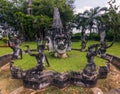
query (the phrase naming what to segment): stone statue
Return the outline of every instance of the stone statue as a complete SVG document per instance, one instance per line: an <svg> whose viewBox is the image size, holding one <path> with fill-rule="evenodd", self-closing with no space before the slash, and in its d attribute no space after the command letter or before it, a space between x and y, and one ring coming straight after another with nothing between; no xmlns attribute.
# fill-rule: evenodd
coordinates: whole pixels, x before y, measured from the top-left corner
<svg viewBox="0 0 120 94"><path fill-rule="evenodd" d="M51 53L55 52L54 47L53 48L54 44L53 46L53 40L52 33L54 33L48 30L46 33L46 37L45 38L46 44L45 44L47 47L49 52Z"/></svg>
<svg viewBox="0 0 120 94"><path fill-rule="evenodd" d="M63 35L56 35L54 39L54 48L56 52L55 55L56 57L60 57L64 58L67 57L66 53L68 46L68 40L66 35L62 34Z"/></svg>
<svg viewBox="0 0 120 94"><path fill-rule="evenodd" d="M84 33L86 32L84 32L81 38L82 41L81 46L81 51L87 51L85 50L86 46L87 40L87 35Z"/></svg>
<svg viewBox="0 0 120 94"><path fill-rule="evenodd" d="M58 8L56 6L54 9L53 22L52 28L55 28L57 32L57 28L59 31L62 31L63 27L62 22L60 18L60 14Z"/></svg>
<svg viewBox="0 0 120 94"><path fill-rule="evenodd" d="M46 40L46 45L48 46L49 52L53 52L55 57L58 57L63 58L67 57L66 52L67 50L71 50L71 46L70 48L71 44L71 40L70 42L71 38L69 33L68 35L67 30L65 33L65 30L64 30L60 16L60 14L58 8L55 7L54 9L53 22L51 30L50 29L47 33Z"/></svg>
<svg viewBox="0 0 120 94"><path fill-rule="evenodd" d="M20 57L22 60L22 49L20 49L20 41L17 37L17 35L16 34L12 40L11 42L9 39L8 44L8 45L13 51L12 59L15 60L13 59L18 59Z"/></svg>
<svg viewBox="0 0 120 94"><path fill-rule="evenodd" d="M32 7L31 9L32 4L32 0L27 0L28 6L27 10L27 14L30 15L32 14Z"/></svg>
<svg viewBox="0 0 120 94"><path fill-rule="evenodd" d="M100 42L104 42L105 41L106 33L106 25L103 23L102 23L97 27L99 28L100 36Z"/></svg>
<svg viewBox="0 0 120 94"><path fill-rule="evenodd" d="M38 64L38 66L42 72L43 68L44 70L44 61L46 60L47 65L50 66L50 65L46 56L44 53L44 50L45 46L43 45L38 45L37 48L38 54L35 54L31 53L30 49L28 45L26 45L27 49L29 55L32 56L36 57L37 62Z"/></svg>
<svg viewBox="0 0 120 94"><path fill-rule="evenodd" d="M106 49L110 48L113 44L115 42L112 42L109 46L107 42L108 41L104 41L100 43L100 47L98 51L99 51L100 57L105 57L106 55Z"/></svg>
<svg viewBox="0 0 120 94"><path fill-rule="evenodd" d="M84 79L89 80L93 80L93 81L97 79L96 64L95 66L94 60L94 56L98 55L97 54L97 52L99 44L94 44L88 47L88 52L86 56L87 58L87 64L83 70L82 75Z"/></svg>

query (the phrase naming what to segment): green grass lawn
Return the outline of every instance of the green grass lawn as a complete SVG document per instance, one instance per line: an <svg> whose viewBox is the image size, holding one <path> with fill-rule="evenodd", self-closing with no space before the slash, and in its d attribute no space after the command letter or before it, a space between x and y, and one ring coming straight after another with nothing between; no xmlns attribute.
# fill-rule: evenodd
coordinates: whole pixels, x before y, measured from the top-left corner
<svg viewBox="0 0 120 94"><path fill-rule="evenodd" d="M45 51L46 56L47 55L49 63L50 63L50 67L48 67L45 61L45 66L46 70L53 70L59 72L74 71L81 71L85 66L87 62L86 57L86 53L84 52L75 51L67 52L68 56L68 58L61 58L63 59L59 58L56 58L48 53L48 51ZM30 68L35 67L37 63L36 64L36 60L35 57L32 57L27 54L25 54L24 53L23 58L22 60L15 60L15 65L20 67L24 70L26 70ZM97 57L95 57L95 62L97 66L104 65L105 65L105 63L106 61Z"/></svg>
<svg viewBox="0 0 120 94"><path fill-rule="evenodd" d="M48 51L45 51L46 56L47 55L49 62L51 66L49 67L48 68L45 61L45 64L46 70L52 70L60 72L73 71L81 71L85 66L87 62L86 56L86 52L82 52L73 50L69 52L67 52L68 58L56 58L48 53ZM16 66L20 66L22 69L26 70L32 67L35 67L37 63L36 64L36 60L35 57L32 57L27 54L24 54L23 56L23 60L16 60L15 63ZM97 66L104 65L105 65L105 63L106 61L97 57L95 57L95 62ZM25 50L26 48L23 46L27 44L30 45L30 48L35 49L36 49L36 43L34 42L29 42L25 43L22 43L24 44L20 47ZM72 48L80 48L80 42L73 42L72 44ZM89 45L93 43L97 43L96 41L91 41L93 42L89 42L88 46Z"/></svg>
<svg viewBox="0 0 120 94"><path fill-rule="evenodd" d="M107 53L111 54L115 56L120 57L120 41L119 43L115 43L111 48L108 48Z"/></svg>
<svg viewBox="0 0 120 94"><path fill-rule="evenodd" d="M68 58L60 59L61 58L56 58L52 56L47 52L49 51L45 51L46 56L47 55L49 62L51 66L49 67L48 68L46 64L45 68L46 66L46 70L52 70L60 72L71 71L79 71L83 69L87 62L86 56L86 52L75 51L73 50L69 52L67 52ZM36 64L36 60L35 57L32 57L27 54L24 54L23 56L23 60L17 60L15 61L15 65L20 67L25 70L29 69L30 68L35 67L37 63ZM107 53L115 55L119 57L120 57L120 43L115 43L112 47L108 49ZM36 46L36 42L26 42L22 44L21 47L23 50L27 50L26 49L25 45L30 45L31 50L32 49L36 49L37 48ZM9 48L5 48L7 47L3 48L3 47L1 48L0 49L0 55L2 55L7 54L12 52L13 51ZM104 65L106 61L97 57L95 57L95 62L97 66ZM72 48L80 48L80 42L73 42L72 44ZM94 41L88 41L87 46L87 47L92 44L98 43L100 42Z"/></svg>
<svg viewBox="0 0 120 94"><path fill-rule="evenodd" d="M4 42L0 40L0 45L5 44Z"/></svg>
<svg viewBox="0 0 120 94"><path fill-rule="evenodd" d="M60 59L61 58L56 58L49 54L47 50L45 50L45 54L47 55L50 65L50 67L47 66L46 61L45 64L45 69L48 70L53 70L58 72L75 71L81 71L85 66L87 62L86 56L86 52L82 52L73 50L69 52L67 52L68 58ZM38 94L91 94L87 92L87 88L80 87L69 85L71 86L66 87L66 88L61 90L61 89L54 87L50 86L50 87L40 92L41 93L35 93ZM27 53L23 55L23 59L21 60L15 60L15 64L13 65L18 66L24 70L29 70L27 69L32 68L36 66L37 64L35 57L33 57L29 56ZM115 55L120 57L120 43L115 43L112 47L108 49L107 53ZM26 42L21 45L21 48L25 50L26 50L25 44L26 45L30 45L31 50L32 49L36 49L37 48L36 46L36 42ZM100 66L105 65L105 60L98 58L100 57L95 57L95 61L94 59L96 66L97 64L97 69ZM6 54L11 52L11 49L9 48L0 48L0 55ZM80 48L80 42L73 42L72 44L72 48ZM92 44L98 43L100 42L94 41L88 41L87 46L87 47Z"/></svg>
<svg viewBox="0 0 120 94"><path fill-rule="evenodd" d="M12 53L12 49L11 49L7 47L0 47L0 56L2 56L6 54Z"/></svg>

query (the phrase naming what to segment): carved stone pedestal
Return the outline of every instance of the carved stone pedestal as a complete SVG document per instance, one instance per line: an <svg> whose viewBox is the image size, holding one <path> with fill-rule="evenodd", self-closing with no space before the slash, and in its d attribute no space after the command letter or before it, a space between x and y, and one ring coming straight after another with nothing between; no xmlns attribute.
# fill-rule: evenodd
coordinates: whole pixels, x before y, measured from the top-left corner
<svg viewBox="0 0 120 94"><path fill-rule="evenodd" d="M85 67L82 73L82 80L84 84L88 87L94 86L97 81L98 75L96 71L96 67L94 63L88 63Z"/></svg>
<svg viewBox="0 0 120 94"><path fill-rule="evenodd" d="M109 69L105 66L100 66L99 71L99 79L102 79L107 78L107 73L108 75Z"/></svg>

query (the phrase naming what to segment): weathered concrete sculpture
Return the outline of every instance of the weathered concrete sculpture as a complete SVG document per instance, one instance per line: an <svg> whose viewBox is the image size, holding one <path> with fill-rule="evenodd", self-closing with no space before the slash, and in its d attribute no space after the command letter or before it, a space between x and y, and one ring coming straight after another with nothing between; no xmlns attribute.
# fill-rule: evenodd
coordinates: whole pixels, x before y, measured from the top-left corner
<svg viewBox="0 0 120 94"><path fill-rule="evenodd" d="M100 34L100 42L104 42L105 41L106 33L106 25L103 23L101 23L98 27Z"/></svg>
<svg viewBox="0 0 120 94"><path fill-rule="evenodd" d="M114 43L113 41L109 46L107 42L108 41L102 41L100 44L99 53L100 57L103 57L103 59L106 55L106 50L111 47Z"/></svg>
<svg viewBox="0 0 120 94"><path fill-rule="evenodd" d="M50 53L54 53L55 52L53 42L52 32L50 30L46 32L46 36L45 41L46 39L46 45L48 49L48 50Z"/></svg>
<svg viewBox="0 0 120 94"><path fill-rule="evenodd" d="M55 55L56 57L60 57L63 58L67 57L66 50L67 52L68 44L68 40L66 35L62 34L63 35L56 35L54 39L54 40L53 44L54 42Z"/></svg>
<svg viewBox="0 0 120 94"><path fill-rule="evenodd" d="M16 37L18 36L14 36L14 37L10 43L10 39L8 42L8 45L13 51L12 59L18 59L20 57L22 60L22 49L20 49L19 45L20 47L20 40Z"/></svg>
<svg viewBox="0 0 120 94"><path fill-rule="evenodd" d="M106 38L105 40L106 34L106 27L105 23L103 23L101 22L98 27L98 29L100 33L100 47L98 52L99 52L100 57L103 57L103 59L106 55L106 49L107 49L113 45L114 41L109 45L108 44Z"/></svg>
<svg viewBox="0 0 120 94"><path fill-rule="evenodd" d="M58 8L54 8L53 22L52 29L48 31L46 35L47 35L46 38L49 51L49 52L53 52L55 57L58 57L63 58L67 57L66 51L69 50L71 50L70 46L71 46L70 38L70 34L66 32L65 31L63 27L62 22L60 18L60 16Z"/></svg>
<svg viewBox="0 0 120 94"><path fill-rule="evenodd" d="M84 83L89 84L87 85L91 84L92 85L93 84L94 85L97 79L98 74L97 74L96 70L96 66L94 62L94 56L98 55L97 54L98 45L100 44L95 44L88 47L88 52L86 56L87 58L87 64L83 70L82 75Z"/></svg>
<svg viewBox="0 0 120 94"><path fill-rule="evenodd" d="M38 71L43 71L44 67L44 63L45 59L47 64L48 64L49 67L50 65L46 56L44 53L44 50L45 46L43 45L39 45L39 40L37 44L37 49L38 53L36 54L31 53L30 49L28 45L26 45L28 53L30 56L35 56L38 63L38 68L39 66Z"/></svg>
<svg viewBox="0 0 120 94"><path fill-rule="evenodd" d="M28 6L27 10L27 14L30 15L32 14L32 7L31 9L32 5L32 0L27 0Z"/></svg>
<svg viewBox="0 0 120 94"><path fill-rule="evenodd" d="M81 47L81 51L86 51L86 48L85 50L87 41L87 35L84 33L86 32L84 32L81 37L81 42L82 40Z"/></svg>

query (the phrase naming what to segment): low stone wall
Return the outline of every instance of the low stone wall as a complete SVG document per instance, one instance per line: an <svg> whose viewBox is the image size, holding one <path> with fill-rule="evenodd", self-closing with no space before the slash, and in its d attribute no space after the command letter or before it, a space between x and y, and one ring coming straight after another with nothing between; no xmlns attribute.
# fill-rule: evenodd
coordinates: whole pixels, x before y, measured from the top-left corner
<svg viewBox="0 0 120 94"><path fill-rule="evenodd" d="M12 54L6 54L8 55L0 56L0 67L1 67L11 61Z"/></svg>
<svg viewBox="0 0 120 94"><path fill-rule="evenodd" d="M50 86L50 85L55 86L59 88L63 88L71 84L74 85L85 87L91 87L95 86L96 83L98 79L103 78L101 77L100 77L99 73L95 76L91 77L93 76L88 77L90 76L87 77L83 75L83 72L73 72L75 71L70 72L60 73L53 71L45 71L47 70L39 71L37 70L37 66L26 71L24 71L18 67L14 66L13 65L14 62L10 63L10 69L12 77L13 78L18 79L22 79L23 81L23 85L28 88L36 89L40 89ZM101 73L104 74L104 72L105 71L100 71L100 75ZM107 77L106 75L107 75L106 73L105 76L103 77Z"/></svg>
<svg viewBox="0 0 120 94"><path fill-rule="evenodd" d="M110 60L111 64L113 64L116 68L120 70L120 58L109 54L107 54L107 56L103 59Z"/></svg>

